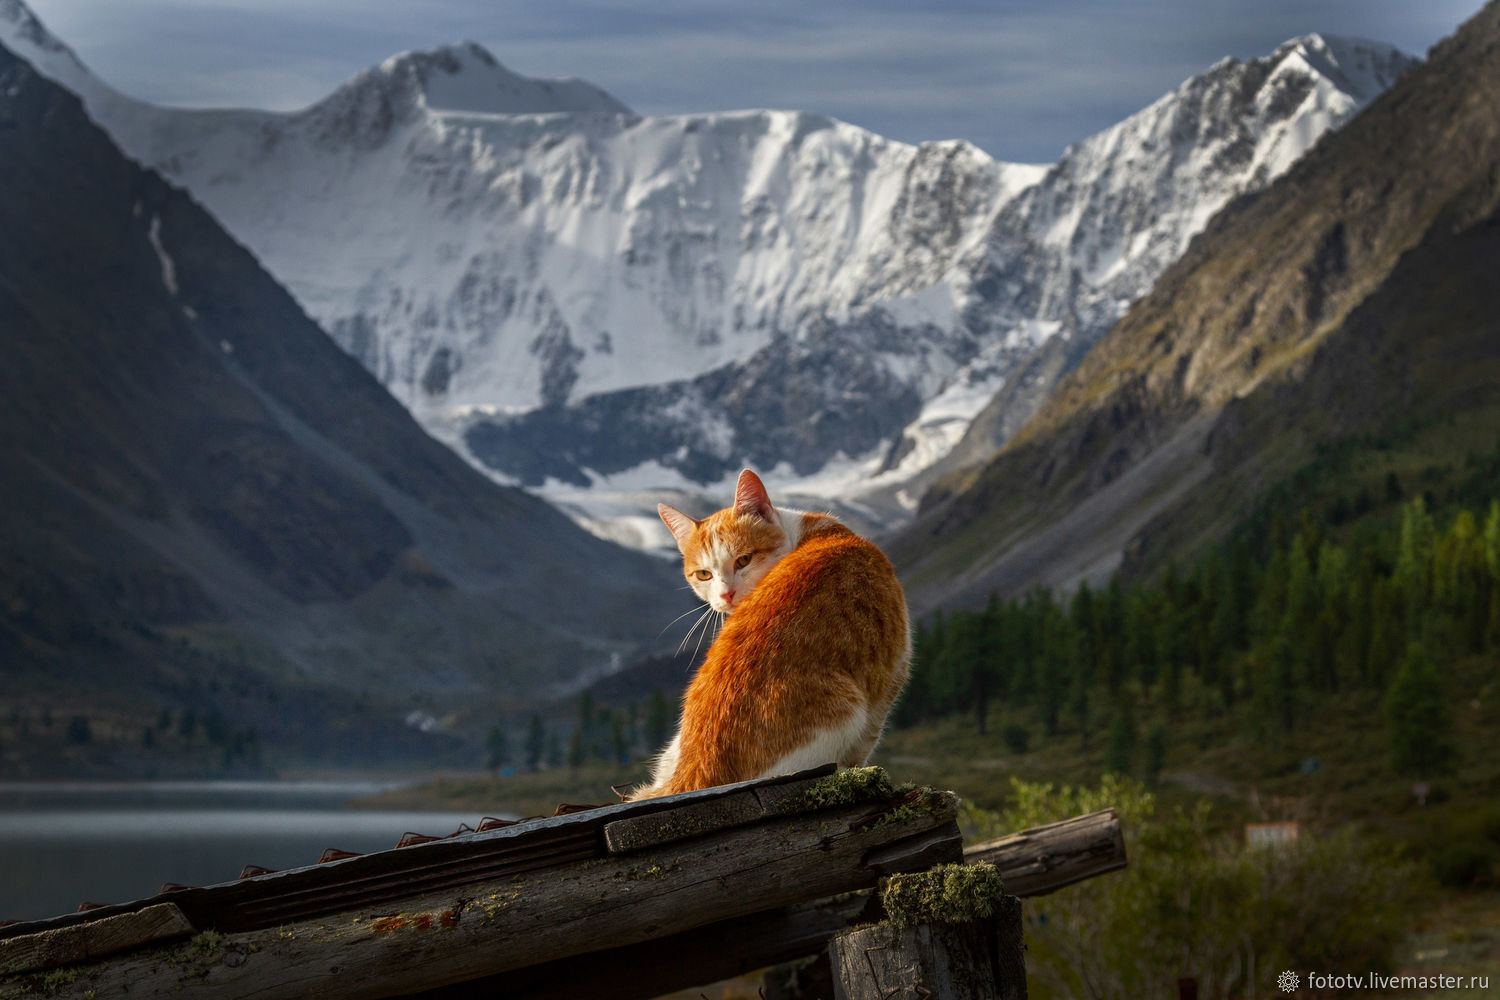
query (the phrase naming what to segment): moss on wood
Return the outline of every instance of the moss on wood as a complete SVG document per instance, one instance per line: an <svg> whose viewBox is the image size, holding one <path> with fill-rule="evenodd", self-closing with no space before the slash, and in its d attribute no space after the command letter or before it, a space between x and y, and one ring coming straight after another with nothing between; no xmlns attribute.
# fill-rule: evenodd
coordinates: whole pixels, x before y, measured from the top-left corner
<svg viewBox="0 0 1500 1000"><path fill-rule="evenodd" d="M893 786L885 770L877 765L837 771L818 780L803 792L801 800L803 806L808 809L815 809L849 805L873 800L894 798L907 789Z"/></svg>
<svg viewBox="0 0 1500 1000"><path fill-rule="evenodd" d="M888 876L882 883L881 898L888 920L899 929L923 923L961 924L991 917L1006 894L1001 876L992 863L938 865L924 872Z"/></svg>

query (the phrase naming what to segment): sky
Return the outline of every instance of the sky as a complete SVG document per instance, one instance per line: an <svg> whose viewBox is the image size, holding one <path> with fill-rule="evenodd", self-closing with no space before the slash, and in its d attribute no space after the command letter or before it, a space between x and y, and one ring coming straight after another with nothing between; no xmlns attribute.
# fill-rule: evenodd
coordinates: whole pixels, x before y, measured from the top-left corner
<svg viewBox="0 0 1500 1000"><path fill-rule="evenodd" d="M1065 147L1127 117L1226 55L1244 59L1265 55L1289 38L1313 32L1376 39L1420 56L1482 6L1481 0L952 0L922 4L906 0L762 0L750 4L687 0L407 0L27 0L34 12L108 84L131 96L161 104L296 109L317 101L355 73L401 51L471 40L486 46L508 69L533 77L583 77L643 114L674 114L770 107L824 113L903 142L964 138L1003 161L1053 162Z"/></svg>

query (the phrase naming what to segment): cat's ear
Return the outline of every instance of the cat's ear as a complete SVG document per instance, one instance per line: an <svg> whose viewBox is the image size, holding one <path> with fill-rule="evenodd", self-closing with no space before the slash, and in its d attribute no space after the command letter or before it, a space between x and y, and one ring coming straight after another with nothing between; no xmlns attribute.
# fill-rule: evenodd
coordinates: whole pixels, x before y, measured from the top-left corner
<svg viewBox="0 0 1500 1000"><path fill-rule="evenodd" d="M680 551L685 552L685 546L688 539L697 526L699 522L668 505L663 503L658 503L658 513L663 521L672 533Z"/></svg>
<svg viewBox="0 0 1500 1000"><path fill-rule="evenodd" d="M739 476L736 489L735 512L739 514L753 514L770 523L775 523L775 513L764 484L754 472L749 469L744 469Z"/></svg>

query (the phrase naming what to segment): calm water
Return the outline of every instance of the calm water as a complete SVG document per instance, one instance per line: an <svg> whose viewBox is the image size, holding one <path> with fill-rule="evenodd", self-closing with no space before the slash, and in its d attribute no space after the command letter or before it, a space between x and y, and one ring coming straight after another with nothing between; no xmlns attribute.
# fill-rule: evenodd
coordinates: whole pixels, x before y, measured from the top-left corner
<svg viewBox="0 0 1500 1000"><path fill-rule="evenodd" d="M447 835L465 822L476 827L480 816L441 812L373 812L343 808L347 799L393 787L373 782L156 782L113 784L0 783L0 920L47 917L75 910L80 902L120 903L154 895L165 881L200 886L233 880L247 863L280 870L312 864L329 847L363 853L392 847L404 832Z"/></svg>

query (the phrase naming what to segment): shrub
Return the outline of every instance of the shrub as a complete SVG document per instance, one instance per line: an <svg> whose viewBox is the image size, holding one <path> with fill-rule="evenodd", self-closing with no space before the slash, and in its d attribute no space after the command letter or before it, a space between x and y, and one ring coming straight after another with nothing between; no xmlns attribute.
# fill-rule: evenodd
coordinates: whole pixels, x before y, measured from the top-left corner
<svg viewBox="0 0 1500 1000"><path fill-rule="evenodd" d="M1125 826L1129 867L1027 903L1027 975L1033 998L1119 998L1161 995L1163 985L1191 975L1204 996L1257 995L1271 986L1277 971L1289 968L1352 968L1389 971L1418 879L1417 869L1390 851L1359 840L1348 830L1309 836L1285 849L1250 849L1237 837L1212 834L1206 802L1191 810L1159 815L1153 797L1140 783L1107 775L1097 791L1014 782L1014 805L1002 815L973 813L980 819L998 819L999 832L1021 829L1114 805Z"/></svg>
<svg viewBox="0 0 1500 1000"><path fill-rule="evenodd" d="M1434 876L1441 885L1466 889L1492 882L1494 877L1495 848L1486 842L1475 839L1465 839L1455 842L1437 845L1428 852L1428 860Z"/></svg>

